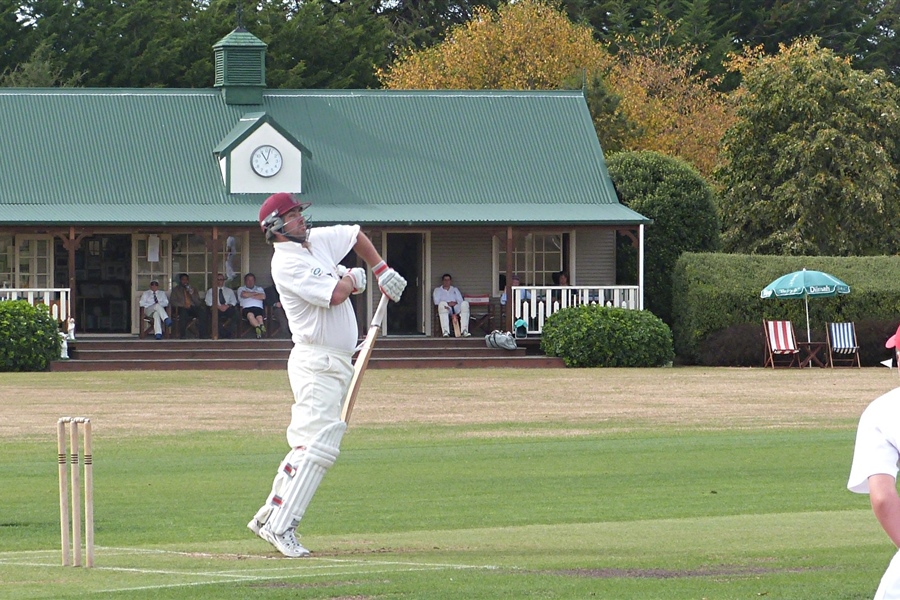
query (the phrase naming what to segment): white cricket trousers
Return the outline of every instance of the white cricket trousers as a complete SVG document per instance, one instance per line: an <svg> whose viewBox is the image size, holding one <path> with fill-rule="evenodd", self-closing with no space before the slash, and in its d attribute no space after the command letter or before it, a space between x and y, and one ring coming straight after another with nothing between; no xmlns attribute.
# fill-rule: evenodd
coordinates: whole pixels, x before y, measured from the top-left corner
<svg viewBox="0 0 900 600"><path fill-rule="evenodd" d="M339 421L343 402L349 388L353 373L352 353L333 348L304 344L295 344L288 362L288 375L294 398L291 421L287 431L287 441L291 448L306 446L325 427Z"/></svg>
<svg viewBox="0 0 900 600"><path fill-rule="evenodd" d="M470 318L470 307L468 301L464 301L451 309L447 302L442 301L438 305L438 310L439 318L443 334L449 334L450 326L450 313L454 312L459 315L461 332L467 332Z"/></svg>
<svg viewBox="0 0 900 600"><path fill-rule="evenodd" d="M163 330L162 326L164 322L168 317L164 307L157 303L156 303L144 309L144 314L153 319L154 329L154 334L161 334Z"/></svg>
<svg viewBox="0 0 900 600"><path fill-rule="evenodd" d="M894 556L884 574L874 597L874 600L900 600L900 550Z"/></svg>

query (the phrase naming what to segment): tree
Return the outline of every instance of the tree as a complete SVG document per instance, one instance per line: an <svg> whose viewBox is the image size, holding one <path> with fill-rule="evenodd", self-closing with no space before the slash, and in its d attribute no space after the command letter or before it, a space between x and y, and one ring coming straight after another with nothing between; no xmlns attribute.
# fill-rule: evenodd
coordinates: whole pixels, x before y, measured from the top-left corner
<svg viewBox="0 0 900 600"><path fill-rule="evenodd" d="M420 50L434 45L442 41L451 27L467 22L472 18L475 6L482 6L488 9L496 9L498 4L497 0L476 1L426 0L391 0L382 2L377 13L386 19L392 34L391 51L398 54L405 49L413 49Z"/></svg>
<svg viewBox="0 0 900 600"><path fill-rule="evenodd" d="M621 152L608 159L608 169L622 203L654 221L647 228L645 239L645 271L644 275L646 307L668 324L672 323L672 284L671 275L676 262L683 252L710 252L720 249L720 221L717 213L715 192L698 171L683 161L654 152ZM636 273L635 251L630 244L619 244L617 251L617 268L623 282L625 273Z"/></svg>
<svg viewBox="0 0 900 600"><path fill-rule="evenodd" d="M613 91L600 73L594 71L574 76L566 81L562 86L568 89L575 89L582 88L594 126L604 152L609 154L625 150L631 143L633 139L641 135L641 130L638 125L626 117L621 107L622 103L622 97Z"/></svg>
<svg viewBox="0 0 900 600"><path fill-rule="evenodd" d="M7 68L4 72L0 73L0 87L75 87L79 85L82 73L70 75L67 79L63 80L63 68L56 65L51 56L49 41L43 41L33 53L29 60L21 63L14 69Z"/></svg>
<svg viewBox="0 0 900 600"><path fill-rule="evenodd" d="M384 86L393 89L557 89L568 78L584 69L602 71L609 63L609 55L593 40L590 28L575 25L562 13L540 0L522 0L514 3L501 5L496 12L480 7L475 7L473 18L465 24L453 27L443 42L427 49L404 51L392 66L378 73Z"/></svg>
<svg viewBox="0 0 900 600"><path fill-rule="evenodd" d="M722 207L725 249L732 252L799 255L866 255L898 252L900 239L896 227L900 213L897 166L900 162L900 95L880 70L868 73L853 69L849 59L841 58L812 38L781 47L777 56L764 56L757 50L735 58L730 66L741 73L744 81L735 94L738 120L723 137L723 167L716 173L723 190Z"/></svg>
<svg viewBox="0 0 900 600"><path fill-rule="evenodd" d="M620 39L618 43L619 50L609 76L610 86L622 97L621 112L641 129L639 134L632 137L627 145L628 150L649 150L680 158L692 164L706 177L712 177L718 157L718 147L722 137L734 118L725 96L714 89L717 78L704 78L704 73L696 67L702 53L691 45L672 46L663 40L674 34L675 25L671 23L660 28L653 36L639 38L632 36Z"/></svg>
<svg viewBox="0 0 900 600"><path fill-rule="evenodd" d="M262 13L267 29L271 30L269 40L267 77L271 86L276 88L299 89L335 88L339 89L380 87L375 70L388 64L390 34L385 20L375 15L375 4L361 0L307 0L288 10L286 5L270 4Z"/></svg>

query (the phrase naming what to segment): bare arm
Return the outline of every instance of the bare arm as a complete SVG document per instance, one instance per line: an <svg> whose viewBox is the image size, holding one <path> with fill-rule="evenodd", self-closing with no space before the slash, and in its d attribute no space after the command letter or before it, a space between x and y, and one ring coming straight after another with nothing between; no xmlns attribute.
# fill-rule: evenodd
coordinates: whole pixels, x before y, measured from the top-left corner
<svg viewBox="0 0 900 600"><path fill-rule="evenodd" d="M895 478L887 474L877 474L868 478L870 493L870 501L875 515L884 530L895 545L900 548L900 498L897 491Z"/></svg>
<svg viewBox="0 0 900 600"><path fill-rule="evenodd" d="M373 267L383 260L382 258L369 238L361 231L360 231L357 237L357 241L354 249L359 257L364 260L369 267Z"/></svg>

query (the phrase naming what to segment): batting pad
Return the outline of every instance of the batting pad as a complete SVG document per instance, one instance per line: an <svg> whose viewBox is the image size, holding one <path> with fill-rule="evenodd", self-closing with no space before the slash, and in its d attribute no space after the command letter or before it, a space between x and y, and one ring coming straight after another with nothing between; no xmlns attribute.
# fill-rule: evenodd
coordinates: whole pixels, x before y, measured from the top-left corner
<svg viewBox="0 0 900 600"><path fill-rule="evenodd" d="M282 488L282 496L272 496L273 511L266 524L270 531L278 535L282 534L302 518L325 474L335 462L340 452L339 446L347 426L345 422L339 421L322 429L309 444L296 466L289 463L284 466L284 473L288 479Z"/></svg>

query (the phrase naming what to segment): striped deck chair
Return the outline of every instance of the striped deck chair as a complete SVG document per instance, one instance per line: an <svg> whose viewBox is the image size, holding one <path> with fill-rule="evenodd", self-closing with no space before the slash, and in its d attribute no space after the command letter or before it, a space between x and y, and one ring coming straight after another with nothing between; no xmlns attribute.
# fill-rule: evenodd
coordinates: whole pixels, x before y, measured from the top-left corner
<svg viewBox="0 0 900 600"><path fill-rule="evenodd" d="M766 361L764 366L770 366L774 369L778 366L789 367L800 366L799 349L794 332L792 321L770 321L764 320L763 324L766 341Z"/></svg>
<svg viewBox="0 0 900 600"><path fill-rule="evenodd" d="M834 367L836 363L851 366L861 367L859 356L859 348L855 330L855 326L853 322L845 323L826 323L826 330L829 366Z"/></svg>

